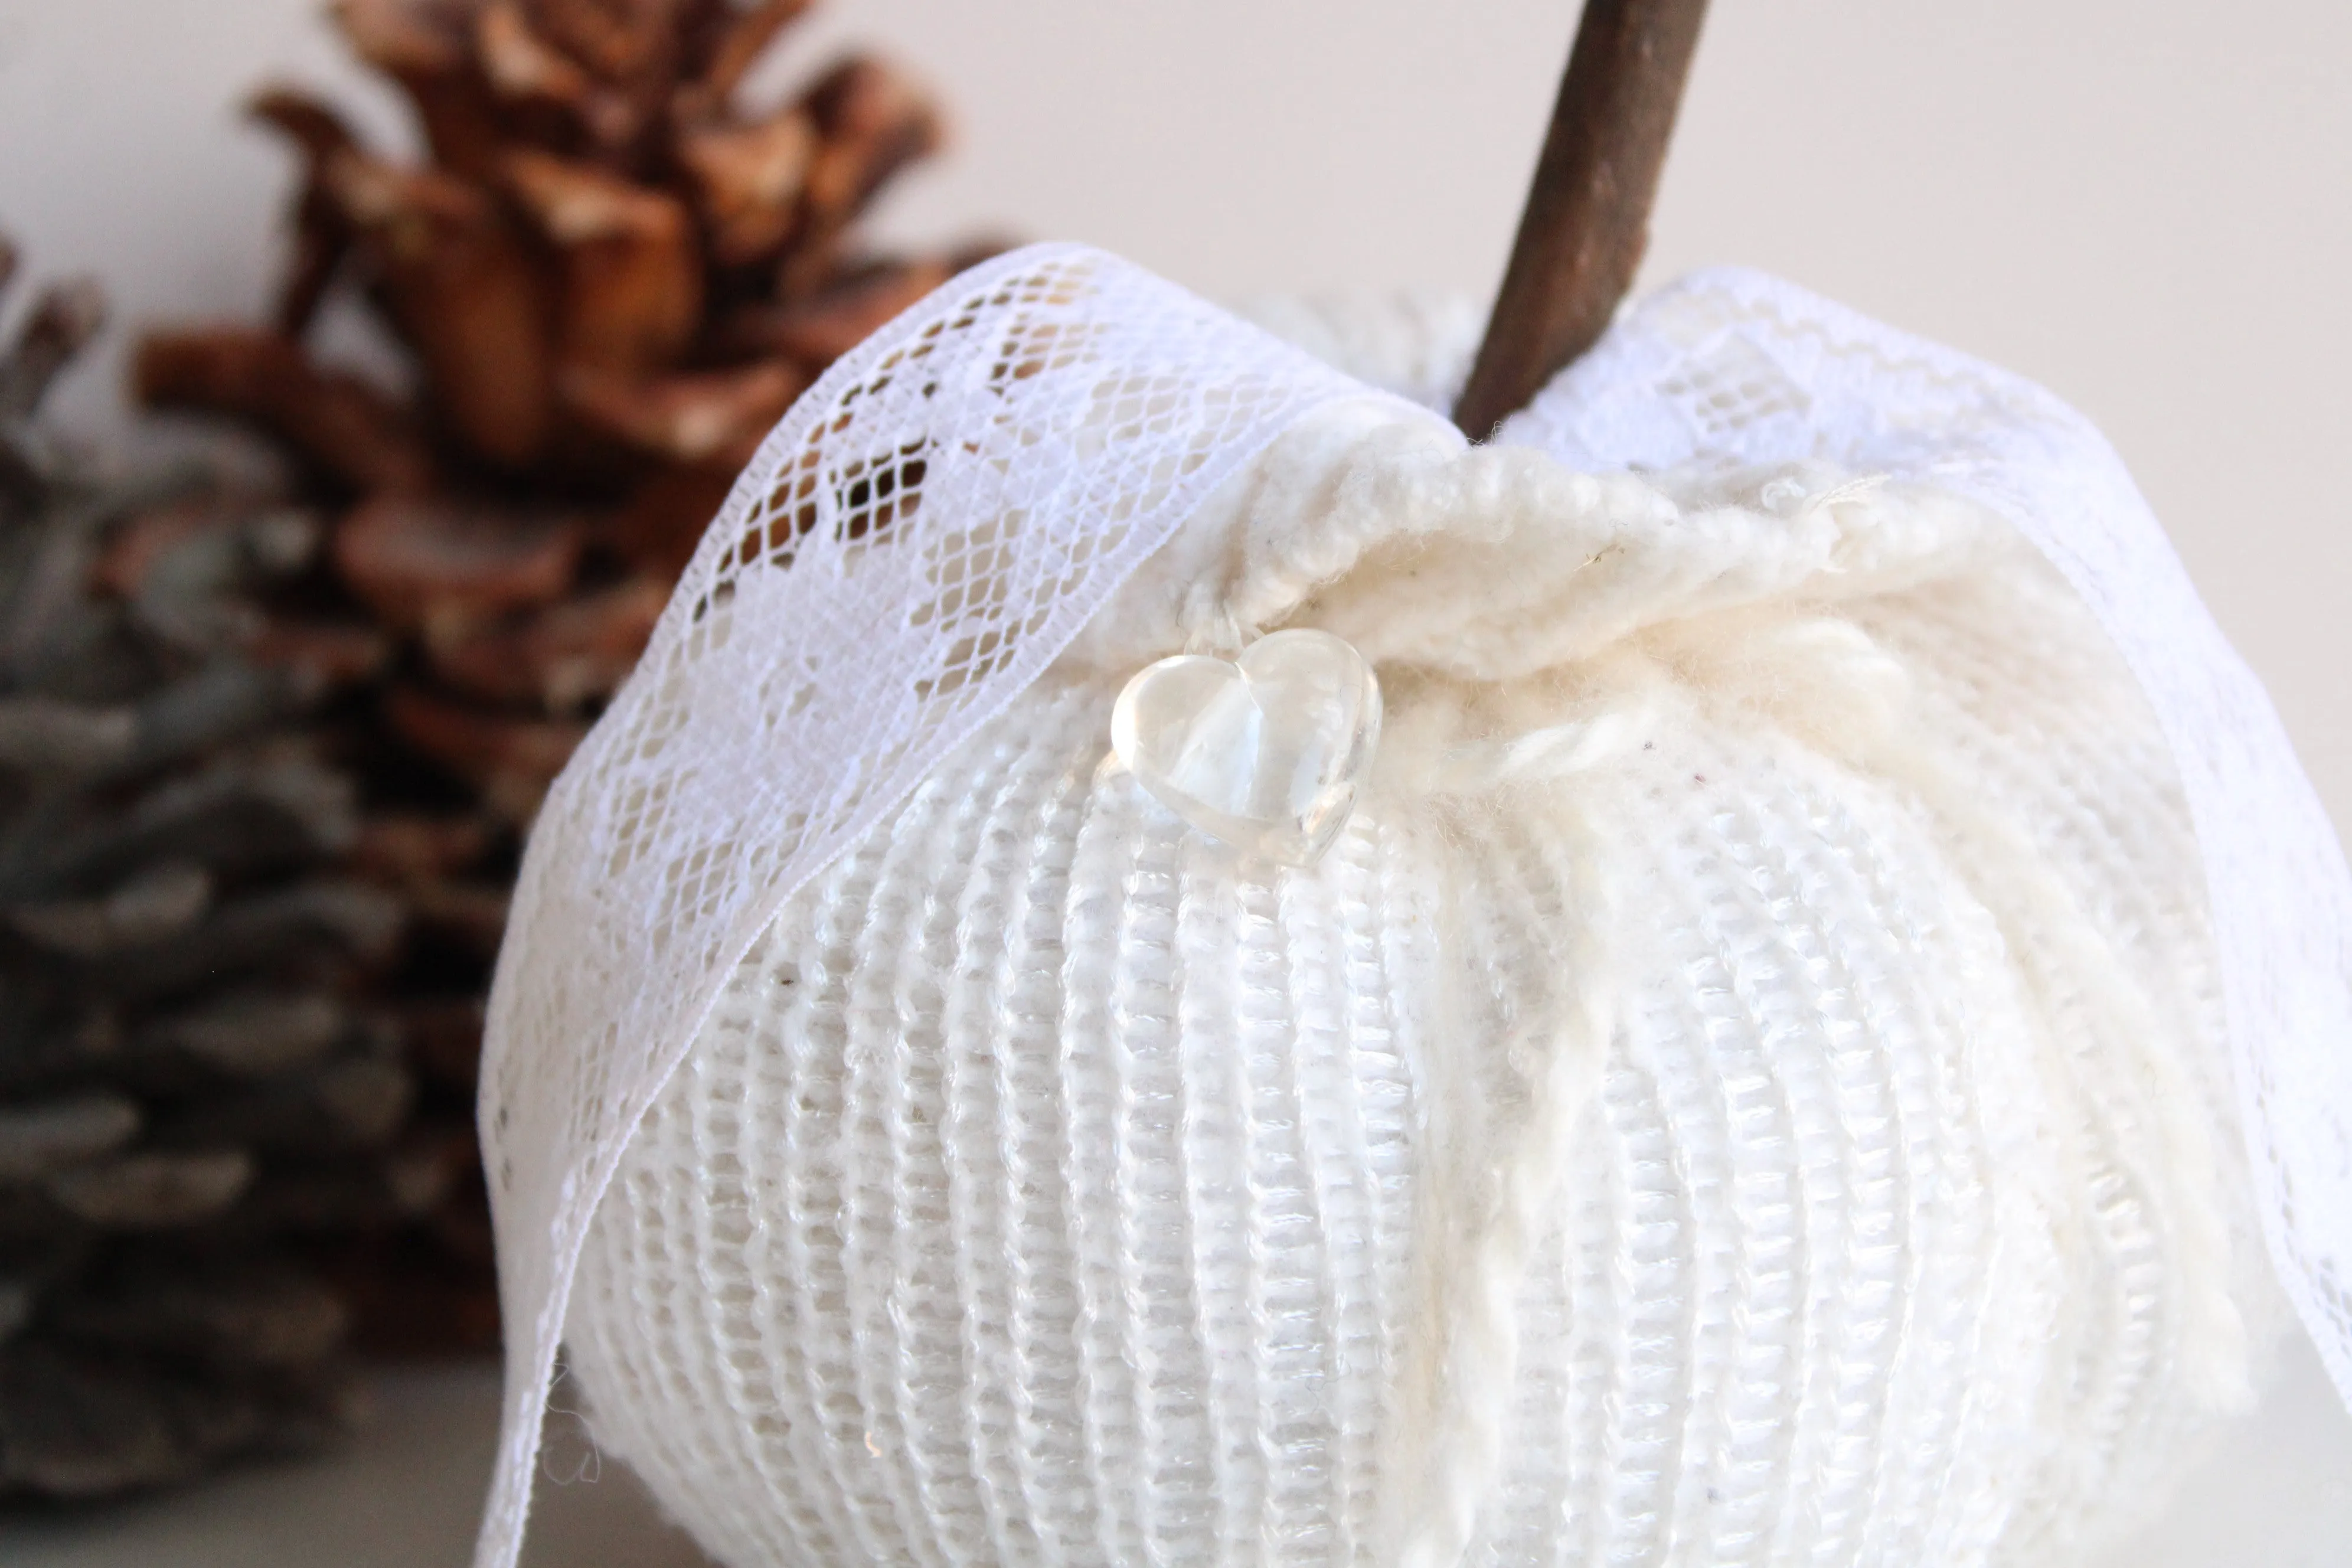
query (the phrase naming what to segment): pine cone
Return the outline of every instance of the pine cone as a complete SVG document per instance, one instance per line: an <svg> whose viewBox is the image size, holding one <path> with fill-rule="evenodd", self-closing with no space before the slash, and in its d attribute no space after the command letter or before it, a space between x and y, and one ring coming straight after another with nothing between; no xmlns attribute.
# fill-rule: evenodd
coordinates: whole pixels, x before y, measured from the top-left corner
<svg viewBox="0 0 2352 1568"><path fill-rule="evenodd" d="M488 1226L467 1135L481 1011L523 826L595 712L634 664L673 581L742 463L786 406L838 353L992 247L915 258L870 255L856 243L854 223L887 180L940 144L941 121L925 96L887 66L863 57L835 65L790 101L750 111L735 89L804 0L339 0L333 14L356 53L395 82L415 108L429 158L418 167L370 152L330 106L290 88L261 91L251 110L300 153L293 254L271 328L226 327L151 335L138 354L137 386L148 404L229 415L267 433L291 457L307 500L331 520L320 558L289 597L309 618L274 633L288 658L344 679L339 756L361 781L360 821L344 865L398 901L409 935L369 995L392 1020L440 1152L467 1173L451 1197L396 1238L366 1230L331 1261L368 1345L455 1348L496 1339ZM352 289L415 356L416 393L405 399L314 361L301 341L326 298Z"/></svg>
<svg viewBox="0 0 2352 1568"><path fill-rule="evenodd" d="M287 615L280 597L323 545L317 514L181 472L102 485L30 424L48 382L97 328L103 309L93 286L71 283L43 293L0 363L0 1497L88 1498L171 1481L235 1455L309 1447L344 1428L356 1406L343 1350L351 1312L309 1260L329 1235L395 1231L442 1204L465 1166L443 1155L438 1190L417 1172L439 1136L411 1122L415 1084L371 979L391 962L404 918L400 902L343 868L360 825L331 719L340 693L389 651L363 626L322 633ZM14 262L0 245L0 288Z"/></svg>

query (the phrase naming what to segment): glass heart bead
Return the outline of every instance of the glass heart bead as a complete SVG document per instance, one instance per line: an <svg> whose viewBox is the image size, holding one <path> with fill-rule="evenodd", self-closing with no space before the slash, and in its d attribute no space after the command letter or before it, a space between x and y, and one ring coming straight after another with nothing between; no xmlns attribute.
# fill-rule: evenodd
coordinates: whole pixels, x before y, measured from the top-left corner
<svg viewBox="0 0 2352 1568"><path fill-rule="evenodd" d="M1255 642L1235 660L1182 655L1157 661L1130 679L1113 709L1112 737L1115 753L1145 789L1195 827L1234 847L1296 866L1310 866L1329 847L1348 820L1376 747L1381 717L1381 694L1370 666L1349 642L1324 631L1301 628L1276 632Z"/></svg>

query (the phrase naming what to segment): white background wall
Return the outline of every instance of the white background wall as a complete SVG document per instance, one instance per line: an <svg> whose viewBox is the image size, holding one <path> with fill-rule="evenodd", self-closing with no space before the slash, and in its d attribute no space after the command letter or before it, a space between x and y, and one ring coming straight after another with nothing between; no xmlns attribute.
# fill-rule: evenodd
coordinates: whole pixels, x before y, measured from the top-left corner
<svg viewBox="0 0 2352 1568"><path fill-rule="evenodd" d="M2226 628L2269 681L2340 823L2352 820L2352 695L2341 595L2352 575L2352 510L2336 471L2352 396L2352 7L2336 0L1720 0L1709 22L1660 209L1650 277L1725 259L1755 264L2038 378L2090 413L2130 460ZM936 237L976 226L1105 244L1210 294L1416 284L1486 293L1498 271L1576 9L1573 0L833 0L768 75L777 87L851 36L883 47L933 78L957 113L959 148L889 203L887 231ZM331 88L388 141L405 138L396 104L351 67L310 0L6 0L0 4L0 216L41 268L105 272L128 319L258 311L267 295L287 161L234 107L258 79L287 75ZM85 422L105 418L120 370L101 362L69 388L66 412Z"/></svg>

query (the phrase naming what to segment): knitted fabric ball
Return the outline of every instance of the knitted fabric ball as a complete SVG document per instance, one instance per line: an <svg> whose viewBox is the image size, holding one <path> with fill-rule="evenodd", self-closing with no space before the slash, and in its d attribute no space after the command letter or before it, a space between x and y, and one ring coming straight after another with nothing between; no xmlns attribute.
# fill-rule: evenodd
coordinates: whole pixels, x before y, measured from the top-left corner
<svg viewBox="0 0 2352 1568"><path fill-rule="evenodd" d="M1050 667L791 900L758 937L629 1144L589 1230L564 1334L593 1430L727 1564L1888 1563L1948 1568L2056 1562L2126 1519L2236 1405L2280 1312L2253 1217L2200 858L2168 747L2125 665L2058 574L1990 512L1936 488L1811 463L1589 476L1543 450L1461 447L1391 403L1322 408L1218 489ZM1110 705L1144 663L1289 625L1330 629L1375 664L1389 710L1378 762L1349 828L1312 868L1254 863L1186 826L1109 759ZM1458 313L1379 320L1290 312L1276 323L1363 370L1437 397L1467 348Z"/></svg>

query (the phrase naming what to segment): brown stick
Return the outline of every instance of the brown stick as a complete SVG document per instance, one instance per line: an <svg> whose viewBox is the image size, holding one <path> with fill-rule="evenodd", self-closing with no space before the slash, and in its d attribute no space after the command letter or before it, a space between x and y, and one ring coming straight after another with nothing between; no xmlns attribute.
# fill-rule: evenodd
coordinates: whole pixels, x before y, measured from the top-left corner
<svg viewBox="0 0 2352 1568"><path fill-rule="evenodd" d="M1496 305L1454 417L1472 439L1483 438L1598 339L1632 282L1647 241L1650 211L1707 0L1587 0Z"/></svg>

